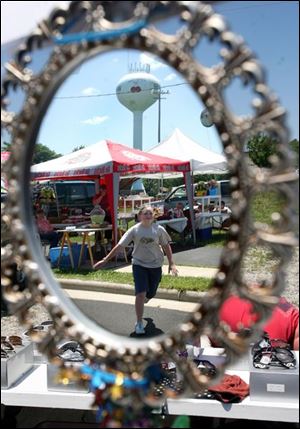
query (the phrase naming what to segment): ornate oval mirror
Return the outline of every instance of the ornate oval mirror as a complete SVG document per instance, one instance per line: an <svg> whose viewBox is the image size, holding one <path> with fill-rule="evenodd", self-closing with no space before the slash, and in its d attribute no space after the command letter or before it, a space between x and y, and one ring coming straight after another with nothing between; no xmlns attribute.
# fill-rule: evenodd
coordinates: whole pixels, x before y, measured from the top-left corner
<svg viewBox="0 0 300 429"><path fill-rule="evenodd" d="M212 278L219 265L222 248L226 235L221 228L225 215L207 208L215 202L216 209L221 206L221 197L199 197L199 175L212 170L226 173L226 157L218 154L222 149L216 130L206 130L199 126L199 112L204 108L197 96L177 71L149 53L136 50L111 50L94 57L80 65L64 82L56 93L44 117L37 139L55 153L62 155L51 162L39 162L35 155L31 170L34 214L41 224L45 213L56 230L47 232L42 225L40 235L46 255L65 292L88 317L109 331L126 336L135 336L135 301L131 275L131 267L122 265L131 257L132 245L126 248L96 273L92 268L97 261L107 256L113 245L112 211L105 201L101 202L101 209L106 210L103 225L92 223L92 201L98 185L106 183L108 201L112 196L112 191L119 194L117 213L118 239L133 225L142 204L152 204L157 210L156 224L166 227L172 241L173 260L177 264L188 263L188 248L194 245L193 231L197 233L198 245L194 251L193 262L199 267L206 267ZM178 303L178 291L165 288L179 279L172 280L168 275L158 290L156 297L144 309L145 335L149 337L167 333L176 325L182 322L196 307L196 297L183 292ZM192 157L191 165L195 191L195 231L188 222L188 199L182 171L170 171L174 164L166 165L169 171L160 174L153 169L164 167L171 150L177 164ZM127 161L146 156L148 164L141 165L143 172L121 172L119 183L113 183L113 190L107 167L106 150L110 150L111 142L122 142L123 157L119 164L121 169L130 167ZM143 131L137 140L137 147L142 148L151 155L129 151L130 146L135 147L136 130L134 118L139 115L143 108L142 126ZM111 269L115 269L115 274L127 275L127 284L118 286L116 279L110 288L106 281L111 275ZM130 191L131 182L141 176L148 195L139 196L140 189ZM153 81L160 89L160 95L142 88L143 94L135 92L137 85L148 85ZM172 191L159 197L161 185L168 186L173 177L179 186ZM188 132L198 135L206 144L207 148L201 148L188 136ZM203 277L199 282L199 290L209 286L210 279ZM144 97L137 113L135 103L137 97ZM205 232L211 233L211 243L205 244ZM180 218L175 217L178 205L183 208ZM92 171L87 164L91 158L96 161ZM115 153L111 152L112 162L119 162ZM80 280L74 282L72 267ZM180 101L185 97L188 107ZM204 201L202 213L198 206ZM79 164L82 168L79 176L77 172ZM106 283L96 285L97 279ZM130 87L123 89L121 82ZM154 156L164 156L164 161ZM75 221L77 229L71 230ZM199 153L192 152L199 147ZM207 156L207 162L200 161ZM73 114L65 115L66 110ZM183 270L179 267L180 277ZM183 155L183 148L188 152ZM210 229L213 221L214 230ZM219 247L212 248L213 243ZM61 242L57 248L59 238Z"/></svg>
<svg viewBox="0 0 300 429"><path fill-rule="evenodd" d="M7 299L14 302L21 319L25 321L28 307L34 302L44 303L54 322L53 328L39 340L39 347L51 356L55 353L55 346L63 337L70 337L79 341L84 349L88 362L123 372L137 381L151 363L171 359L176 363L185 380L194 391L210 383L211 377L200 372L192 362L180 358L177 352L185 348L186 343L195 341L203 333L212 334L225 348L229 362L247 349L250 339L236 335L219 323L218 313L221 305L232 291L250 300L262 316L259 326L269 314L283 287L282 277L284 264L291 256L291 246L296 244L292 228L294 220L289 211L293 200L293 190L297 177L290 164L287 145L288 135L284 120L284 111L266 85L261 67L244 42L230 31L223 20L209 5L198 2L189 5L184 2L148 2L128 3L125 11L108 2L71 2L68 10L57 9L27 39L24 45L17 51L15 59L6 65L7 75L3 82L2 113L3 123L12 135L12 154L5 167L9 184L8 198L2 220L13 233L13 241L2 248L2 281ZM34 148L39 139L43 120L47 121L49 107L68 78L90 60L121 51L138 51L169 66L187 82L210 115L222 142L231 177L232 221L217 272L209 290L189 317L165 335L149 339L126 338L110 332L101 320L96 323L81 311L65 294L54 277L42 253L32 212L31 170ZM258 288L253 288L242 274L243 259L252 243L262 244L279 258L274 277L266 282L260 279ZM245 141L260 131L266 132L277 141L276 153L270 160L270 168L266 171L248 167L243 150ZM271 224L255 222L250 213L249 206L258 192L268 192L271 188L283 199L285 208L273 215ZM256 93L253 103L254 113L245 117L235 114L226 103L226 90L234 79L240 79ZM203 65L197 58L197 49L205 38L218 42L221 46L220 54L222 62L213 66ZM20 262L29 279L29 289L23 292L17 290L11 278L10 269L12 261ZM8 97L12 87L22 88L26 96L23 107L16 116L10 111ZM41 71L30 70L32 52L43 46L51 54ZM180 24L180 30L172 35L161 32L160 21L172 17ZM200 108L197 117L200 126ZM106 117L103 109L102 120Z"/></svg>

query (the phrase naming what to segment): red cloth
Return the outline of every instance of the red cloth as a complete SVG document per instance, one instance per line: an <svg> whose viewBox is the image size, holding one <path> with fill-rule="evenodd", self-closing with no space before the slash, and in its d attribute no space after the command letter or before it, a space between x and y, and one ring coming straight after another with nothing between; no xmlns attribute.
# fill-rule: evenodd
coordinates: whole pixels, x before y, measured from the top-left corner
<svg viewBox="0 0 300 429"><path fill-rule="evenodd" d="M234 403L241 402L245 397L249 395L249 385L245 382L237 375L229 375L225 374L222 380L219 384L212 386L207 390L214 393L216 399L222 402L227 403Z"/></svg>
<svg viewBox="0 0 300 429"><path fill-rule="evenodd" d="M279 302L275 308L269 320L263 328L264 331L268 333L270 339L280 339L285 341L292 346L293 344L295 332L299 323L299 310L284 298L280 298ZM251 303L247 300L242 299L236 296L232 296L225 301L220 311L220 320L229 325L234 332L239 332L242 326L247 328L251 326L254 322L258 320L258 315L253 312Z"/></svg>

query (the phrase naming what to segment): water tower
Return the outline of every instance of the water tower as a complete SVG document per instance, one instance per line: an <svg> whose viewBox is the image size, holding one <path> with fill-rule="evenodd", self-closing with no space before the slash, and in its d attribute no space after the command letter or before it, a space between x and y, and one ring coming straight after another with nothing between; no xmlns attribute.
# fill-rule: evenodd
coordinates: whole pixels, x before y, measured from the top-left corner
<svg viewBox="0 0 300 429"><path fill-rule="evenodd" d="M157 93L160 89L160 84L157 78L150 74L150 66L148 65L134 64L130 69L130 73L126 74L123 78L121 78L117 85L116 91L118 99L126 108L133 112L134 121L133 136L133 148L143 150L143 112L157 101Z"/></svg>

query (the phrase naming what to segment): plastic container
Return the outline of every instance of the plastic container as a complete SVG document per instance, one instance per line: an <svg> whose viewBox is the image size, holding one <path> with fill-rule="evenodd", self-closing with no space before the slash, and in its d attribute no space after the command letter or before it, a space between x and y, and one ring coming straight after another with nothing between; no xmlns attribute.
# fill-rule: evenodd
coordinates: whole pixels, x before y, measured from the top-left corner
<svg viewBox="0 0 300 429"><path fill-rule="evenodd" d="M91 215L91 221L93 225L101 225L103 223L105 216L106 215Z"/></svg>
<svg viewBox="0 0 300 429"><path fill-rule="evenodd" d="M96 225L100 225L103 223L105 216L105 212L101 207L100 205L96 205L92 211L90 212L91 220L92 224Z"/></svg>
<svg viewBox="0 0 300 429"><path fill-rule="evenodd" d="M196 231L196 239L199 240L204 241L211 240L212 238L212 228L211 226L209 227L198 229Z"/></svg>
<svg viewBox="0 0 300 429"><path fill-rule="evenodd" d="M64 247L63 249L61 258L60 263L60 267L63 268L71 268L71 262L69 253L69 249L68 247ZM54 247L50 249L49 255L50 259L51 267L57 267L60 252L61 248L59 247ZM72 243L72 251L74 263L74 268L78 267L79 258L81 249L81 244L74 243L73 245ZM85 263L87 256L87 244L85 244L83 253L81 263Z"/></svg>

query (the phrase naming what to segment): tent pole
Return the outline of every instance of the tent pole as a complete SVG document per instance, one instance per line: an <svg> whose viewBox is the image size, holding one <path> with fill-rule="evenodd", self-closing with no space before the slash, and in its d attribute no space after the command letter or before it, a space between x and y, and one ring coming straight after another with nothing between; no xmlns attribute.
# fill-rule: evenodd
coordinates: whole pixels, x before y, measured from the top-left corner
<svg viewBox="0 0 300 429"><path fill-rule="evenodd" d="M192 176L191 172L186 172L188 173L184 173L185 184L186 186L187 194L189 205L190 218L191 222L193 239L194 244L196 244L196 239L195 222L194 213L193 202L194 198L193 191Z"/></svg>

